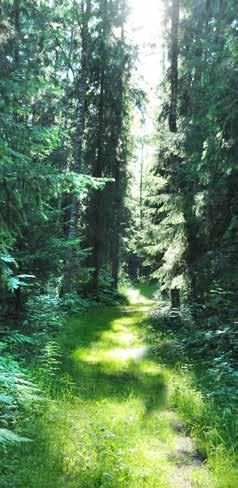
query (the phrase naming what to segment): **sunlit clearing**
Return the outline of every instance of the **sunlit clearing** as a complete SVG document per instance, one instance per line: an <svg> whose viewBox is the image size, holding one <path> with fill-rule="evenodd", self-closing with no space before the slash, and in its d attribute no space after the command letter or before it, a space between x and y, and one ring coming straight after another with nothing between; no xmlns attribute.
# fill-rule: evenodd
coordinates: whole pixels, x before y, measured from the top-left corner
<svg viewBox="0 0 238 488"><path fill-rule="evenodd" d="M126 294L129 300L130 304L138 304L143 305L143 304L147 305L153 302L152 301L152 300L147 298L142 295L139 289L133 288L129 288L131 289L127 289Z"/></svg>

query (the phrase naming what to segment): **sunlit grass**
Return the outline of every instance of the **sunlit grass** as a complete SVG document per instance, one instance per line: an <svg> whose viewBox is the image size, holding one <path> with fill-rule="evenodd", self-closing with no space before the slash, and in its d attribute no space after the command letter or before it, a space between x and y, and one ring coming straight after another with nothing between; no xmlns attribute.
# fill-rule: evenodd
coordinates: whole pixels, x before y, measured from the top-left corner
<svg viewBox="0 0 238 488"><path fill-rule="evenodd" d="M111 321L111 326L110 330L101 333L97 341L92 343L89 348L81 347L75 350L72 354L72 359L76 361L84 361L90 363L98 364L117 369L123 368L124 369L128 368L128 364L133 360L137 362L145 356L147 351L147 347L141 343L141 341L135 328L135 324L139 318L142 318L141 314L134 314L134 317L121 317Z"/></svg>
<svg viewBox="0 0 238 488"><path fill-rule="evenodd" d="M169 409L167 384L169 371L157 365L148 347L144 342L142 330L139 325L145 313L140 307L132 311L130 305L122 310L114 309L95 311L69 321L67 328L61 338L61 344L64 351L63 373L54 386L54 401L46 404L42 415L25 424L24 434L34 439L33 445L22 446L18 457L12 452L9 473L5 475L6 482L0 488L64 488L180 488L174 484L174 474L177 465L168 455L176 449L176 443L179 436L174 430L173 423L177 418L176 414ZM131 293L131 302L145 299L142 304L151 304L151 298L141 297L138 291ZM13 481L11 471L15 472ZM203 486L194 483L194 487ZM201 479L204 474L198 473Z"/></svg>
<svg viewBox="0 0 238 488"><path fill-rule="evenodd" d="M179 410L181 416L189 427L192 435L196 440L199 451L203 454L207 456L206 464L210 471L202 472L199 469L194 471L192 475L195 486L203 488L210 488L210 486L214 486L218 488L237 488L238 472L238 456L234 448L227 449L218 429L215 426L217 414L216 409L208 404L200 391L194 387L193 376L187 371L177 371L171 370L168 374L167 379L170 395L170 403L175 408Z"/></svg>
<svg viewBox="0 0 238 488"><path fill-rule="evenodd" d="M157 290L157 286L153 285L149 285L145 283L143 284L141 283L139 284L129 288L128 287L124 287L122 286L120 290L128 299L130 304L133 305L137 305L140 307L153 305L153 295L156 290Z"/></svg>

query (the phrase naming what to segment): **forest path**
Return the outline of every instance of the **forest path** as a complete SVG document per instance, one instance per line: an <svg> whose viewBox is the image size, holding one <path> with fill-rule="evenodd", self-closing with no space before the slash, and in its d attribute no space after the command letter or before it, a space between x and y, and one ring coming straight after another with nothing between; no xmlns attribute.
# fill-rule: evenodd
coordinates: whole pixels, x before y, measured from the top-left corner
<svg viewBox="0 0 238 488"><path fill-rule="evenodd" d="M78 319L71 320L67 332L62 339L63 348L68 352L65 367L77 386L78 400L75 405L77 412L76 419L70 410L66 418L70 429L70 438L64 447L64 458L76 464L69 468L68 486L100 488L138 487L169 488L211 487L207 470L203 467L192 441L181 432L177 416L169 407L166 373L166 369L159 366L155 361L147 344L140 323L153 304L147 293L143 296L137 289L131 289L127 291L130 305L122 308L97 310ZM77 448L79 456L74 456Z"/></svg>
<svg viewBox="0 0 238 488"><path fill-rule="evenodd" d="M38 442L35 453L33 446L25 459L29 467L30 478L24 478L24 488L193 488L213 488L208 470L202 464L191 439L185 435L176 413L170 408L167 384L168 370L157 364L145 340L143 329L140 324L146 313L153 305L152 300L135 289L128 292L130 305L120 308L111 308L92 311L70 320L60 340L64 354L63 370L64 374L59 391L41 421L41 434L44 441L44 447ZM27 469L25 464L24 471L26 477Z"/></svg>

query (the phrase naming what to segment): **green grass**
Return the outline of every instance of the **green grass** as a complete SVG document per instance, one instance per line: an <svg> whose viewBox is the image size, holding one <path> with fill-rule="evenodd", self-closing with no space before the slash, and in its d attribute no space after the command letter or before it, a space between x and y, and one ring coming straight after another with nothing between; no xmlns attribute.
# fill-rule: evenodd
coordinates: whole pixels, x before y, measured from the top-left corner
<svg viewBox="0 0 238 488"><path fill-rule="evenodd" d="M206 463L216 481L215 487L224 488L237 488L238 484L238 463L237 446L231 444L228 446L224 438L222 438L222 430L224 427L224 420L222 420L214 403L209 403L198 388L196 388L194 378L190 372L179 368L177 372L172 371L169 381L170 385L171 397L170 397L172 406L178 410L181 416L188 426L192 435L196 440L200 452L206 459Z"/></svg>
<svg viewBox="0 0 238 488"><path fill-rule="evenodd" d="M230 406L233 400L226 396L223 407L211 394L213 386L210 380L208 363L203 357L193 365L191 352L190 361L181 345L183 337L180 329L166 330L163 324L160 331L160 321L147 316L144 325L148 341L154 345L154 349L158 362L163 365L167 372L167 385L170 393L169 402L173 409L177 411L188 427L189 432L195 440L202 458L206 460L206 464L213 476L215 486L219 488L238 488L237 423L237 418L233 415Z"/></svg>
<svg viewBox="0 0 238 488"><path fill-rule="evenodd" d="M175 453L181 436L173 427L178 418L171 408L168 387L171 376L170 371L158 365L146 345L141 324L147 310L153 303L147 288L142 295L137 287L126 292L131 304L123 308L97 310L69 320L66 328L60 339L63 355L62 370L55 384L50 386L48 395L54 398L45 402L41 415L36 415L31 419L26 419L22 427L24 435L33 439L32 443L8 449L8 467L5 467L1 477L1 488L140 488L183 488L183 478L180 483L175 481L176 465ZM191 488L212 488L218 486L206 468L191 469Z"/></svg>

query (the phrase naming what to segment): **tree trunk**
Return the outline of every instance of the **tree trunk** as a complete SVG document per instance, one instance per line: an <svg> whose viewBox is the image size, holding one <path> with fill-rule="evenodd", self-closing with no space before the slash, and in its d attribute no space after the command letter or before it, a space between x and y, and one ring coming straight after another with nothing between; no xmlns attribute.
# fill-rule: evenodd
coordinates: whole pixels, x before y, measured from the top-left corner
<svg viewBox="0 0 238 488"><path fill-rule="evenodd" d="M142 140L141 149L141 153L140 172L140 189L139 187L140 193L139 199L140 211L140 227L142 231L143 225L143 188L144 180L143 182L144 176L144 140Z"/></svg>
<svg viewBox="0 0 238 488"><path fill-rule="evenodd" d="M118 146L120 142L120 137L122 129L123 117L123 84L124 60L121 66L121 70L119 78L118 100L118 104L119 108L117 115L116 131L114 144L116 157L115 158L114 172L115 186L114 209L114 230L113 234L112 261L112 285L114 289L118 290L118 277L120 265L120 250L121 228L122 195L122 181L121 167L124 162L117 157ZM124 22L121 27L121 38L122 44L124 41Z"/></svg>
<svg viewBox="0 0 238 488"><path fill-rule="evenodd" d="M100 190L97 190L94 195L93 198L94 218L95 216L94 224L93 247L93 266L94 268L92 285L93 291L97 294L99 286L99 280L101 265L101 256L102 244L103 236L102 238L101 199L102 195ZM105 91L104 87L105 81L105 68L104 61L102 61L100 77L100 99L99 103L98 124L98 132L97 153L96 164L94 170L93 176L97 178L102 177L103 161L103 146L104 124L104 101Z"/></svg>
<svg viewBox="0 0 238 488"><path fill-rule="evenodd" d="M74 162L73 171L79 174L81 173L82 161L82 153L84 132L85 120L85 102L88 86L88 75L89 53L89 40L88 23L91 11L91 0L87 0L86 5L86 12L85 9L85 2L81 1L81 13L83 18L83 22L81 32L82 51L81 60L81 71L79 75L77 104L76 127L74 150ZM77 232L77 225L79 209L78 197L74 193L73 197L69 233L69 239L75 239Z"/></svg>
<svg viewBox="0 0 238 488"><path fill-rule="evenodd" d="M179 46L178 42L179 24L180 0L173 0L172 4L171 21L171 72L170 76L171 88L171 95L169 115L169 127L171 132L177 132L177 111L178 89L178 62Z"/></svg>
<svg viewBox="0 0 238 488"><path fill-rule="evenodd" d="M116 158L115 165L115 171L114 175L115 181L115 187L114 185L115 190L113 220L114 220L113 231L112 240L113 238L112 249L112 284L113 288L117 290L118 286L118 277L120 261L119 257L120 253L120 236L121 232L120 218L121 208L122 204L121 199L121 178L119 164L119 162Z"/></svg>
<svg viewBox="0 0 238 488"><path fill-rule="evenodd" d="M82 166L82 155L85 120L85 102L88 86L88 75L89 53L89 35L88 26L91 10L91 0L86 0L86 10L85 7L85 1L82 0L80 8L83 20L81 31L82 52L81 57L81 70L79 74L79 79L77 89L78 94L77 99L76 130L74 144L74 164L72 170L80 175ZM75 257L76 249L71 245L66 261L64 279L64 292L69 292L73 287L75 275L75 270L77 270L78 264ZM72 200L69 229L68 234L69 240L74 240L77 236L77 228L79 213L79 203L77 195L74 192Z"/></svg>
<svg viewBox="0 0 238 488"><path fill-rule="evenodd" d="M14 8L15 28L15 63L17 70L19 67L19 51L20 31L20 0L14 0Z"/></svg>
<svg viewBox="0 0 238 488"><path fill-rule="evenodd" d="M100 178L103 176L103 167L105 163L104 158L104 121L105 99L105 78L106 60L105 53L107 37L108 37L107 21L108 11L108 0L103 0L101 4L102 14L102 23L103 21L102 30L103 34L102 51L100 67L100 86L99 103L98 116L97 139L97 149L96 162L93 173L93 177ZM93 235L93 250L92 257L94 270L92 280L92 288L96 296L99 288L99 281L102 264L103 229L104 227L102 215L102 194L100 190L97 190L93 197L94 224Z"/></svg>
<svg viewBox="0 0 238 488"><path fill-rule="evenodd" d="M119 256L120 252L120 249L119 236L116 236L114 248L114 253L112 261L112 285L115 290L119 289L118 288L118 278L120 262Z"/></svg>
<svg viewBox="0 0 238 488"><path fill-rule="evenodd" d="M171 289L171 308L174 309L180 309L180 296L179 289L175 288L173 289Z"/></svg>

